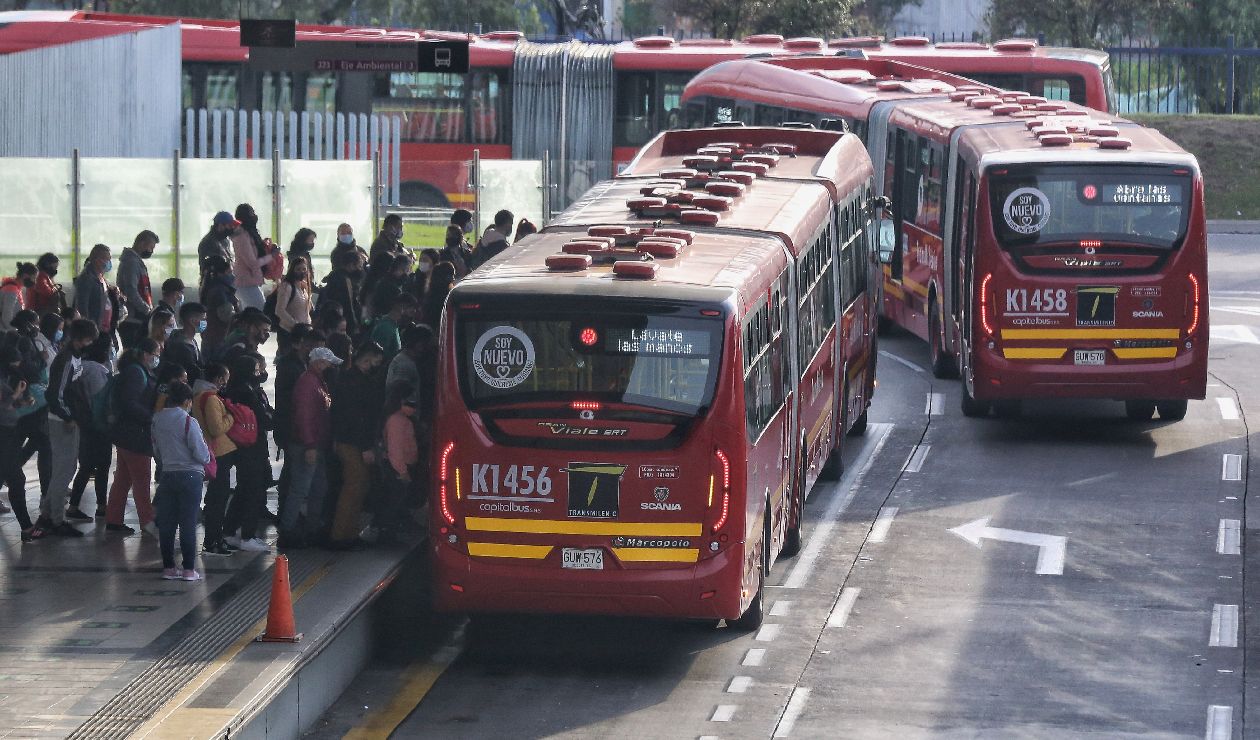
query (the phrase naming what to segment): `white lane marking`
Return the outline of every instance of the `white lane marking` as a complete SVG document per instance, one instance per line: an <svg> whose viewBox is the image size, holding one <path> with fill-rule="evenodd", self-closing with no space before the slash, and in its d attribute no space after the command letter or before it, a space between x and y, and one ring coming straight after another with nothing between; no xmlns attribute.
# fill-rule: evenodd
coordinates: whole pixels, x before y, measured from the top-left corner
<svg viewBox="0 0 1260 740"><path fill-rule="evenodd" d="M728 693L745 693L752 684L754 680L748 676L734 676L726 691Z"/></svg>
<svg viewBox="0 0 1260 740"><path fill-rule="evenodd" d="M1252 306L1211 306L1211 310L1254 316L1260 316L1260 307Z"/></svg>
<svg viewBox="0 0 1260 740"><path fill-rule="evenodd" d="M742 662L742 666L762 666L764 659L766 650L761 648L754 648L748 650Z"/></svg>
<svg viewBox="0 0 1260 740"><path fill-rule="evenodd" d="M918 444L912 451L903 468L903 471L909 473L917 473L921 471L932 445Z"/></svg>
<svg viewBox="0 0 1260 740"><path fill-rule="evenodd" d="M1238 409L1233 398L1223 397L1218 397L1216 400L1220 410L1221 416L1223 420L1237 420L1240 418Z"/></svg>
<svg viewBox="0 0 1260 740"><path fill-rule="evenodd" d="M731 721L737 708L737 705L720 705L716 707L709 721L714 722L726 722Z"/></svg>
<svg viewBox="0 0 1260 740"><path fill-rule="evenodd" d="M1210 326L1210 339L1214 341L1225 341L1249 344L1260 344L1260 340L1249 326L1243 325L1215 325Z"/></svg>
<svg viewBox="0 0 1260 740"><path fill-rule="evenodd" d="M865 458L865 462L851 477L847 471L840 480L833 498L817 526L811 531L807 542L783 585L784 588L800 588L806 584L824 547L831 542L831 534L839 517L851 502L861 482L869 471L882 448L889 438L893 424L874 424L870 427L877 432L875 436L868 434L858 459Z"/></svg>
<svg viewBox="0 0 1260 740"><path fill-rule="evenodd" d="M828 619L826 626L830 628L841 628L846 625L854 605L861 591L859 587L846 587L842 591Z"/></svg>
<svg viewBox="0 0 1260 740"><path fill-rule="evenodd" d="M1232 740L1232 706L1210 705L1208 710L1205 734L1205 740Z"/></svg>
<svg viewBox="0 0 1260 740"><path fill-rule="evenodd" d="M811 689L798 686L792 693L784 713L777 726L773 735L774 738L782 738L790 736L796 722L802 713L810 695Z"/></svg>
<svg viewBox="0 0 1260 740"><path fill-rule="evenodd" d="M774 602L769 612L769 616L780 617L788 616L788 615L794 602L787 600L781 600Z"/></svg>
<svg viewBox="0 0 1260 740"><path fill-rule="evenodd" d="M879 350L878 354L902 365L916 372L922 373L926 371L920 366L888 351L884 350Z"/></svg>
<svg viewBox="0 0 1260 740"><path fill-rule="evenodd" d="M878 514L877 518L867 539L868 542L879 543L886 541L890 528L900 507L883 507Z"/></svg>
<svg viewBox="0 0 1260 740"><path fill-rule="evenodd" d="M760 641L767 642L775 640L779 635L781 628L781 624L764 624L758 631L755 637L755 641Z"/></svg>
<svg viewBox="0 0 1260 740"><path fill-rule="evenodd" d="M1234 519L1221 519L1218 530L1217 549L1218 554L1229 555L1240 555L1240 520Z"/></svg>
<svg viewBox="0 0 1260 740"><path fill-rule="evenodd" d="M1074 487L1088 485L1112 478L1119 474L1112 472L1072 482L1067 484L1070 487Z"/></svg>
<svg viewBox="0 0 1260 740"><path fill-rule="evenodd" d="M1228 454L1223 454L1222 465L1222 480L1229 481L1240 481L1242 473L1242 456L1238 454Z"/></svg>
<svg viewBox="0 0 1260 740"><path fill-rule="evenodd" d="M1062 575L1064 566L1066 551L1066 536L1060 536L987 526L991 517L984 517L948 530L981 549L984 539L989 539L1031 545L1040 548L1035 572L1039 574Z"/></svg>
<svg viewBox="0 0 1260 740"><path fill-rule="evenodd" d="M1237 647L1238 619L1238 606L1230 604L1215 604L1213 609L1209 642L1210 647Z"/></svg>
<svg viewBox="0 0 1260 740"><path fill-rule="evenodd" d="M944 393L928 393L926 396L925 414L932 416L938 416L944 413Z"/></svg>

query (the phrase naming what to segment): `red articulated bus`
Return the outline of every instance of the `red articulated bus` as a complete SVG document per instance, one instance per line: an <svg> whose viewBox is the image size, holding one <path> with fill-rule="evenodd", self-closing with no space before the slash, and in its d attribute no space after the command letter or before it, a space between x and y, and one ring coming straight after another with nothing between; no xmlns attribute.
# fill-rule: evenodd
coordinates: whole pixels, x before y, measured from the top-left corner
<svg viewBox="0 0 1260 740"><path fill-rule="evenodd" d="M1130 419L1182 419L1189 400L1205 396L1208 334L1206 238L1202 178L1195 158L1154 130L1072 104L980 85L951 85L943 80L868 74L859 61L822 59L726 63L699 75L684 95L690 106L729 108L738 116L764 104L857 120L877 169L877 192L891 200L892 217L881 222L881 259L886 265L881 317L930 341L932 371L940 378L962 373L964 414L1018 414L1019 400L1048 397L1084 397L1123 400Z"/></svg>
<svg viewBox="0 0 1260 740"><path fill-rule="evenodd" d="M794 38L762 33L739 40L644 37L615 44L532 44L515 30L474 35L428 30L391 29L297 24L297 43L325 42L387 44L457 39L470 42L470 74L314 71L305 55L294 53L292 69L263 68L249 62L249 50L239 45L239 21L67 11L0 12L0 54L129 32L180 22L183 45L183 108L194 109L394 115L401 120L401 203L410 206L469 207L475 199L469 186L467 164L476 149L484 159L536 159L549 150L562 188L559 206L626 163L661 130L706 125L714 119L689 119L681 102L684 87L699 72L721 62L752 57L788 58L840 54L906 62L1105 109L1112 84L1106 55L1097 51L1040 47L1028 40L1009 40L992 44L931 44L915 37L891 40ZM550 110L565 107L572 125L536 127L528 110L518 126L517 113L548 91L566 91ZM570 57L591 56L587 64L566 67L542 58L559 50Z"/></svg>
<svg viewBox="0 0 1260 740"><path fill-rule="evenodd" d="M838 472L842 436L863 433L874 387L876 242L870 213L875 172L858 137L838 132L766 128L711 128L664 132L647 145L619 178L600 183L541 232L523 240L454 287L441 324L433 459L432 541L437 606L449 611L613 614L719 620L750 629L762 621L764 577L777 556L799 549L804 498L822 474Z"/></svg>

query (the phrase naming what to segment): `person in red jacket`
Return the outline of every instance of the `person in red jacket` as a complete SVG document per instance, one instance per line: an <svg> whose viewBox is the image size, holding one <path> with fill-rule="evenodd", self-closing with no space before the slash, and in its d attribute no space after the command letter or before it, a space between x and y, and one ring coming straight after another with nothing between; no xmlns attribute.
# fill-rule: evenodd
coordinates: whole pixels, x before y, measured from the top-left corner
<svg viewBox="0 0 1260 740"><path fill-rule="evenodd" d="M282 549L304 548L321 527L325 495L327 490L326 460L331 444L331 427L330 418L331 396L323 374L330 368L344 362L326 347L315 347L310 353L306 371L300 376L294 389L292 434L289 447L285 454L292 467L288 496L280 516L280 538L277 544ZM305 524L299 523L305 508Z"/></svg>
<svg viewBox="0 0 1260 740"><path fill-rule="evenodd" d="M0 329L11 331L16 328L11 323L18 312L28 308L30 294L36 283L37 267L31 263L17 262L17 276L0 281Z"/></svg>
<svg viewBox="0 0 1260 740"><path fill-rule="evenodd" d="M53 281L59 270L59 259L54 253L45 253L39 257L36 263L38 271L34 287L30 291L28 308L34 310L41 316L50 313L63 311L67 304L66 297L61 285Z"/></svg>

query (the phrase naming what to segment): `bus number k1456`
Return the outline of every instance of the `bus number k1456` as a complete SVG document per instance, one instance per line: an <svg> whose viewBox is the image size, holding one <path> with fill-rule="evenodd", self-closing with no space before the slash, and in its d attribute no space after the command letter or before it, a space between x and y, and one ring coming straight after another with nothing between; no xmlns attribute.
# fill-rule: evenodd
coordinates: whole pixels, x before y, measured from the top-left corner
<svg viewBox="0 0 1260 740"><path fill-rule="evenodd" d="M549 467L545 466L538 468L528 465L511 465L506 467L495 464L479 464L473 463L472 495L483 494L498 495L505 493L515 496L526 496L537 495L545 497L550 496L552 489L552 481L548 473Z"/></svg>
<svg viewBox="0 0 1260 740"><path fill-rule="evenodd" d="M1015 288L1006 290L1006 314L1048 313L1067 313L1068 292L1064 289L1037 289Z"/></svg>

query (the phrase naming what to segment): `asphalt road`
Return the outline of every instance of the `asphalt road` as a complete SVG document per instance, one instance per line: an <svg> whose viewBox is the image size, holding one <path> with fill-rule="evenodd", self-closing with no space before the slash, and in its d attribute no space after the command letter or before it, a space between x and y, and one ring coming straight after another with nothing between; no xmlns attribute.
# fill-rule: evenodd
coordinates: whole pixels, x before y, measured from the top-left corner
<svg viewBox="0 0 1260 740"><path fill-rule="evenodd" d="M380 662L350 688L312 737L340 737L357 727L397 727L393 737L861 738L876 737L1242 737L1260 735L1256 706L1260 659L1246 659L1245 644L1260 640L1245 563L1260 567L1260 555L1244 554L1254 533L1245 518L1250 463L1247 418L1260 419L1260 235L1215 235L1211 241L1210 287L1213 339L1207 400L1193 403L1184 422L1134 424L1115 402L1029 403L1019 419L966 419L959 410L959 384L930 377L925 344L902 334L882 338L879 386L867 436L847 451L844 478L816 489L807 506L806 544L800 556L779 561L771 576L767 625L754 635L649 621L555 618L511 618L471 635L459 620L438 620L427 631L432 649L409 667Z"/></svg>

